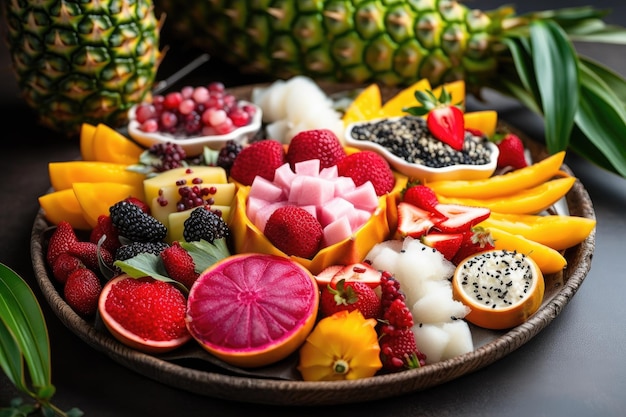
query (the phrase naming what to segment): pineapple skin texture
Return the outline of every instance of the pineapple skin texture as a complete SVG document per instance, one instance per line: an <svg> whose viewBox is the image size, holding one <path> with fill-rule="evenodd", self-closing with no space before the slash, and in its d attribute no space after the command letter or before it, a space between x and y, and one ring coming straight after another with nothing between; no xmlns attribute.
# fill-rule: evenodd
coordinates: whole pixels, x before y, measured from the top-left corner
<svg viewBox="0 0 626 417"><path fill-rule="evenodd" d="M40 123L71 138L77 136L82 123L98 124L102 123L116 128L126 122L128 109L149 95L160 61L160 24L155 17L152 0L43 0L39 1L7 0L2 5L8 29L7 37L14 70L22 96L31 108L36 110Z"/></svg>
<svg viewBox="0 0 626 417"><path fill-rule="evenodd" d="M497 53L491 32L498 30L489 15L477 10L471 10L453 0L211 0L156 0L156 4L169 16L166 26L173 34L191 42L230 63L241 67L242 71L269 75L278 78L287 78L297 75L306 75L318 80L363 83L375 82L390 86L409 85L421 79L428 79L433 86L463 78L470 86L493 74L497 65Z"/></svg>

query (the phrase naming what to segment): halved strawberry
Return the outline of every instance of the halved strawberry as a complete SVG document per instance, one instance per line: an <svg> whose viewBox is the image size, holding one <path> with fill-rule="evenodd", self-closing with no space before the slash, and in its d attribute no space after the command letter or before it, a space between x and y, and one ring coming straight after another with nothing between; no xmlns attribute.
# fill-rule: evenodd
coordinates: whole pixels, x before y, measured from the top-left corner
<svg viewBox="0 0 626 417"><path fill-rule="evenodd" d="M445 233L433 232L421 237L421 241L426 245L433 248L442 253L447 260L452 260L455 255L459 250L464 239L463 233Z"/></svg>
<svg viewBox="0 0 626 417"><path fill-rule="evenodd" d="M317 283L319 288L325 287L332 282L334 276L346 266L341 265L332 265L325 268L316 275L315 274L315 279Z"/></svg>
<svg viewBox="0 0 626 417"><path fill-rule="evenodd" d="M457 233L467 231L477 224L489 217L491 212L489 208L470 206L458 204L439 204L437 207L438 211L447 218L437 224L437 228L443 232L452 233Z"/></svg>
<svg viewBox="0 0 626 417"><path fill-rule="evenodd" d="M380 284L382 273L378 270L374 268L369 264L361 262L344 266L333 276L332 281L334 283L338 282L339 280L356 281L364 283L373 288L377 287Z"/></svg>
<svg viewBox="0 0 626 417"><path fill-rule="evenodd" d="M405 202L400 202L397 207L398 219L397 233L402 237L410 237L417 238L425 234L446 218L442 217Z"/></svg>
<svg viewBox="0 0 626 417"><path fill-rule="evenodd" d="M432 91L415 91L415 97L422 106L417 106L403 109L407 112L413 115L422 116L426 115L427 126L434 137L449 145L454 149L458 151L463 149L465 134L463 111L455 105L451 104L451 95L443 88L438 99Z"/></svg>
<svg viewBox="0 0 626 417"><path fill-rule="evenodd" d="M470 230L463 233L463 240L459 249L451 261L456 265L457 265L466 258L471 255L488 250L494 249L494 242L489 230L479 226L478 227L474 227Z"/></svg>

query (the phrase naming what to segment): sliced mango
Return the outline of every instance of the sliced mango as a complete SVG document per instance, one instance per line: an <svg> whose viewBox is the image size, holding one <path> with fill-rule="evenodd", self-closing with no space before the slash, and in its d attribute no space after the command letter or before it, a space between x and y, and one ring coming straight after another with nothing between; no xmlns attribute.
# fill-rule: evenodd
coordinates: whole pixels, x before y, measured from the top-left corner
<svg viewBox="0 0 626 417"><path fill-rule="evenodd" d="M69 222L73 228L81 230L89 230L92 228L83 215L83 211L75 195L74 191L70 188L65 190L57 191L43 195L38 200L40 205L44 212L45 219L50 223L56 225L63 221Z"/></svg>
<svg viewBox="0 0 626 417"><path fill-rule="evenodd" d="M426 91L431 89L431 85L427 79L423 79L402 90L384 104L381 110L379 117L396 117L405 116L406 112L403 110L405 107L419 105L418 101L415 97L415 90Z"/></svg>
<svg viewBox="0 0 626 417"><path fill-rule="evenodd" d="M139 198L143 193L143 188L125 184L105 182L99 183L74 183L72 188L82 210L84 218L93 229L97 224L97 220L100 215L108 215L110 206L126 198L131 196Z"/></svg>
<svg viewBox="0 0 626 417"><path fill-rule="evenodd" d="M380 111L382 104L381 94L379 86L376 84L372 84L367 87L355 98L346 111L343 117L344 125L356 122L369 120L380 117Z"/></svg>
<svg viewBox="0 0 626 417"><path fill-rule="evenodd" d="M119 163L129 165L137 163L141 154L144 149L120 133L105 124L98 124L93 136L93 153L96 161Z"/></svg>
<svg viewBox="0 0 626 417"><path fill-rule="evenodd" d="M516 235L503 230L492 227L489 229L494 240L495 249L503 249L511 251L515 251L525 254L535 261L544 275L560 272L567 266L567 260L557 251L547 246L526 238L520 235Z"/></svg>
<svg viewBox="0 0 626 417"><path fill-rule="evenodd" d="M53 162L49 163L49 174L52 187L56 190L72 189L72 183L81 182L113 182L131 185L138 187L142 186L145 175L128 170L128 165L108 162L92 161L68 161L64 162Z"/></svg>
<svg viewBox="0 0 626 417"><path fill-rule="evenodd" d="M497 112L490 110L486 110L484 111L469 112L464 114L464 124L466 129L472 129L479 130L489 138L493 137L495 133L498 119Z"/></svg>
<svg viewBox="0 0 626 417"><path fill-rule="evenodd" d="M443 88L451 95L451 105L459 106L464 109L465 103L465 98L466 92L465 87L465 83L463 80L459 80L448 83L442 85L433 89L433 94L437 97L439 97Z"/></svg>
<svg viewBox="0 0 626 417"><path fill-rule="evenodd" d="M93 146L94 141L93 141L96 130L96 126L86 123L81 124L80 139L80 150L83 161L91 161L95 160L95 156Z"/></svg>

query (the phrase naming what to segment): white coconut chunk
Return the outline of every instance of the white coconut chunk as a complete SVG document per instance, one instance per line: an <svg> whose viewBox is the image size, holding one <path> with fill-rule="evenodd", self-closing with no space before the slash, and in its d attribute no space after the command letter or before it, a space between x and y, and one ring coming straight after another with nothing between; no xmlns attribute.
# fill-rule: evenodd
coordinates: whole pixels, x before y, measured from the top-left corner
<svg viewBox="0 0 626 417"><path fill-rule="evenodd" d="M465 317L469 312L469 308L463 304L453 299L451 285L446 281L442 281L450 285L440 285L439 287L428 292L421 298L416 301L412 306L412 312L415 322L430 323L439 323L448 322Z"/></svg>
<svg viewBox="0 0 626 417"><path fill-rule="evenodd" d="M450 339L442 355L441 360L445 360L451 358L470 352L474 350L472 335L468 324L463 320L456 320L456 321L445 323L441 326L442 330L446 332L450 337Z"/></svg>
<svg viewBox="0 0 626 417"><path fill-rule="evenodd" d="M446 349L451 337L449 333L443 330L441 325L417 323L412 328L416 338L416 343L419 350L426 355L426 363L430 364L438 362L442 359L445 349Z"/></svg>

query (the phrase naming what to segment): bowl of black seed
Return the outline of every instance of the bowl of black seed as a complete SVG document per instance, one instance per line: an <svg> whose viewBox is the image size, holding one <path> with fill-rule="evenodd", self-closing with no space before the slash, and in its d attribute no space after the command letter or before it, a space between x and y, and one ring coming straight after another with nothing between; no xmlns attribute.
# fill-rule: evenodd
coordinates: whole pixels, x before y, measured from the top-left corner
<svg viewBox="0 0 626 417"><path fill-rule="evenodd" d="M499 150L496 145L484 136L477 136L466 130L462 151L457 150L433 136L424 118L409 115L400 117L378 119L350 124L346 129L345 141L348 146L375 151L384 156L391 166L400 173L412 178L430 182L444 180L468 180L488 178L493 174L496 168Z"/></svg>

